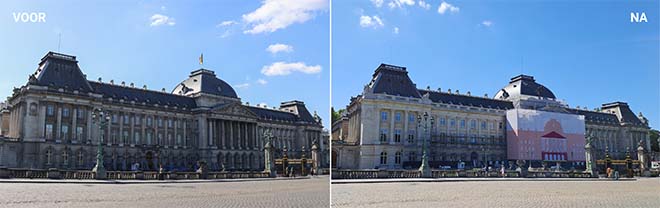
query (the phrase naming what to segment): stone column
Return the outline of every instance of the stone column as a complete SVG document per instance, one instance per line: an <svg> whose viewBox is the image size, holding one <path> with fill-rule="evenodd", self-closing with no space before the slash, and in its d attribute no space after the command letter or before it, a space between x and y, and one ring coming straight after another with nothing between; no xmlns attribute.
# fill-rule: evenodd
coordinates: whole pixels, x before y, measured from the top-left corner
<svg viewBox="0 0 660 208"><path fill-rule="evenodd" d="M208 125L208 141L209 147L214 146L213 139L214 141L214 120L210 119L209 118Z"/></svg>
<svg viewBox="0 0 660 208"><path fill-rule="evenodd" d="M182 122L183 133L182 136L183 147L187 147L188 145L187 140L188 142L187 127L188 122L185 118Z"/></svg>
<svg viewBox="0 0 660 208"><path fill-rule="evenodd" d="M119 119L119 140L121 141L117 142L122 145L128 145L124 143L124 130L123 132L124 121L125 115L124 114L120 114Z"/></svg>
<svg viewBox="0 0 660 208"><path fill-rule="evenodd" d="M154 141L151 141L155 144L163 146L161 145L164 145L160 143L159 138L158 118L156 116L152 116L152 125L154 130L153 131L153 137Z"/></svg>
<svg viewBox="0 0 660 208"><path fill-rule="evenodd" d="M388 134L389 134L387 143L392 144L394 143L394 139L395 123L395 109L392 109L390 115L389 119L390 121L390 125L388 130ZM307 145L307 141L309 137L308 133L306 133L305 144L306 147Z"/></svg>
<svg viewBox="0 0 660 208"><path fill-rule="evenodd" d="M98 127L93 127L92 122L92 116L93 108L87 108L86 114L87 118L87 127L86 125L87 130L86 139L90 141L91 143L92 139L92 135L96 135L95 136L98 134L94 134L91 132L96 132L95 130L93 131L93 129L98 129ZM98 142L98 139L97 140Z"/></svg>
<svg viewBox="0 0 660 208"><path fill-rule="evenodd" d="M138 142L136 142L135 131L135 124L137 117L138 116L134 114L132 117L133 118L129 117L130 128L129 137L130 143L134 146L138 145Z"/></svg>
<svg viewBox="0 0 660 208"><path fill-rule="evenodd" d="M173 123L174 127L173 125L174 130L173 137L173 146L179 147L178 146L180 145L177 140L179 138L177 132L178 134L178 128L179 120L175 118L173 118Z"/></svg>
<svg viewBox="0 0 660 208"><path fill-rule="evenodd" d="M407 123L409 122L408 115L408 111L406 110L403 115L404 116L403 121L404 126L403 128L401 138L402 136L402 143L408 143L408 136L409 132L408 127L409 124Z"/></svg>
<svg viewBox="0 0 660 208"><path fill-rule="evenodd" d="M235 148L234 145L234 141L236 137L234 135L234 123L233 121L229 121L229 143L230 149L234 149Z"/></svg>

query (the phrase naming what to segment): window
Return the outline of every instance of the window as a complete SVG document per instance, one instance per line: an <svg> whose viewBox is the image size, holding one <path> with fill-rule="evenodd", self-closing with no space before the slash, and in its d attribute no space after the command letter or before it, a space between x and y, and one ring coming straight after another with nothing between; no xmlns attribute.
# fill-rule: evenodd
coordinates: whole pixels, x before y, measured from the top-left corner
<svg viewBox="0 0 660 208"><path fill-rule="evenodd" d="M465 128L466 126L466 121L462 119L461 121L460 119L460 128Z"/></svg>
<svg viewBox="0 0 660 208"><path fill-rule="evenodd" d="M417 161L416 152L412 151L413 152L409 152L408 156L408 160L411 161Z"/></svg>
<svg viewBox="0 0 660 208"><path fill-rule="evenodd" d="M382 131L381 129L380 138L380 142L387 142L387 133L388 133L387 129L383 129Z"/></svg>
<svg viewBox="0 0 660 208"><path fill-rule="evenodd" d="M387 153L385 152L381 152L380 157L380 164L383 165L387 164Z"/></svg>
<svg viewBox="0 0 660 208"><path fill-rule="evenodd" d="M169 119L167 121L168 128L172 128L173 126L173 120Z"/></svg>
<svg viewBox="0 0 660 208"><path fill-rule="evenodd" d="M173 135L170 133L168 133L167 136L167 142L166 140L167 145L172 145L173 143Z"/></svg>
<svg viewBox="0 0 660 208"><path fill-rule="evenodd" d="M382 121L386 121L387 119L388 113L384 111L382 112L381 113L381 119Z"/></svg>
<svg viewBox="0 0 660 208"><path fill-rule="evenodd" d="M114 129L116 130L112 130L111 132L112 144L117 144L119 139L119 134L118 130Z"/></svg>
<svg viewBox="0 0 660 208"><path fill-rule="evenodd" d="M52 105L48 105L47 108L47 115L49 116L53 116L54 114L54 106Z"/></svg>
<svg viewBox="0 0 660 208"><path fill-rule="evenodd" d="M124 115L123 118L123 124L129 124L130 119L129 115Z"/></svg>
<svg viewBox="0 0 660 208"><path fill-rule="evenodd" d="M452 127L452 128L456 126L456 123L454 119L450 119L450 127Z"/></svg>
<svg viewBox="0 0 660 208"><path fill-rule="evenodd" d="M147 126L152 126L152 118L151 117L147 117Z"/></svg>
<svg viewBox="0 0 660 208"><path fill-rule="evenodd" d="M141 116L137 115L134 117L134 125L141 125Z"/></svg>
<svg viewBox="0 0 660 208"><path fill-rule="evenodd" d="M181 134L177 134L176 143L177 146L182 146L182 138Z"/></svg>
<svg viewBox="0 0 660 208"><path fill-rule="evenodd" d="M415 131L413 130L409 130L408 135L408 143L412 143L410 144L414 143L414 139L415 135L414 137Z"/></svg>
<svg viewBox="0 0 660 208"><path fill-rule="evenodd" d="M160 117L159 119L158 117L157 122L158 127L162 127L163 125L163 121Z"/></svg>
<svg viewBox="0 0 660 208"><path fill-rule="evenodd" d="M77 108L76 114L77 118L82 119L84 118L85 114L85 110L80 108L78 110Z"/></svg>
<svg viewBox="0 0 660 208"><path fill-rule="evenodd" d="M470 124L470 128L472 129L476 129L476 121L475 120L471 120Z"/></svg>
<svg viewBox="0 0 660 208"><path fill-rule="evenodd" d="M399 122L400 120L401 122L401 113L400 112L396 112L395 115L395 121Z"/></svg>
<svg viewBox="0 0 660 208"><path fill-rule="evenodd" d="M112 115L111 118L111 122L113 123L117 123L118 121L118 115Z"/></svg>
<svg viewBox="0 0 660 208"><path fill-rule="evenodd" d="M400 143L401 141L401 130L398 129L396 130L395 131L394 139L396 143Z"/></svg>
<svg viewBox="0 0 660 208"><path fill-rule="evenodd" d="M503 123L501 122L499 122L499 129L502 129L503 127Z"/></svg>
<svg viewBox="0 0 660 208"><path fill-rule="evenodd" d="M439 123L441 126L445 126L446 125L446 121L445 118L439 118Z"/></svg>
<svg viewBox="0 0 660 208"><path fill-rule="evenodd" d="M134 132L134 142L133 144L139 145L140 143L140 136L141 136L139 132Z"/></svg>
<svg viewBox="0 0 660 208"><path fill-rule="evenodd" d="M486 129L486 123L487 122L483 121L481 123L481 129Z"/></svg>
<svg viewBox="0 0 660 208"><path fill-rule="evenodd" d="M60 139L64 140L68 140L69 126L67 125L62 125L61 128L61 134Z"/></svg>
<svg viewBox="0 0 660 208"><path fill-rule="evenodd" d="M83 152L81 151L79 151L78 154L78 166L83 166L84 162L83 156Z"/></svg>
<svg viewBox="0 0 660 208"><path fill-rule="evenodd" d="M157 137L158 143L158 145L163 145L163 134L162 133L158 133L158 139Z"/></svg>
<svg viewBox="0 0 660 208"><path fill-rule="evenodd" d="M81 140L82 138L83 140L84 128L82 127L76 127L76 135L75 139Z"/></svg>
<svg viewBox="0 0 660 208"><path fill-rule="evenodd" d="M491 122L489 122L489 129L494 130L494 124Z"/></svg>
<svg viewBox="0 0 660 208"><path fill-rule="evenodd" d="M414 122L415 120L415 115L411 113L410 115L409 113L408 120L410 122Z"/></svg>
<svg viewBox="0 0 660 208"><path fill-rule="evenodd" d="M147 142L146 140L147 145L152 145L152 134L151 132L147 132L146 135L146 136Z"/></svg>
<svg viewBox="0 0 660 208"><path fill-rule="evenodd" d="M53 139L53 125L51 124L46 124L45 129L45 135L46 139Z"/></svg>
<svg viewBox="0 0 660 208"><path fill-rule="evenodd" d="M67 150L64 150L62 154L63 164L64 166L68 165L68 154Z"/></svg>
<svg viewBox="0 0 660 208"><path fill-rule="evenodd" d="M476 137L476 135L472 135L471 138L471 143L475 144L476 142L477 135Z"/></svg>
<svg viewBox="0 0 660 208"><path fill-rule="evenodd" d="M401 164L401 152L396 152L395 155L395 164Z"/></svg>
<svg viewBox="0 0 660 208"><path fill-rule="evenodd" d="M50 149L49 148L46 152L46 164L49 165L51 164L52 160L52 150Z"/></svg>
<svg viewBox="0 0 660 208"><path fill-rule="evenodd" d="M129 144L130 140L129 142L129 132L126 130L124 130L122 134L122 143L125 144Z"/></svg>
<svg viewBox="0 0 660 208"><path fill-rule="evenodd" d="M68 117L70 116L70 112L69 108L63 108L62 111L62 116L64 117Z"/></svg>

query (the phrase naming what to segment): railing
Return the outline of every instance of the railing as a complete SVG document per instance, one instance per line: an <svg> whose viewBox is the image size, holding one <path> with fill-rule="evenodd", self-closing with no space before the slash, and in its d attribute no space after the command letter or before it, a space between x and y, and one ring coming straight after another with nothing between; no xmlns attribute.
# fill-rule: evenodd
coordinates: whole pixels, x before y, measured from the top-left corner
<svg viewBox="0 0 660 208"><path fill-rule="evenodd" d="M95 179L96 177L94 172L87 170L69 170L47 169L29 169L7 168L0 168L0 178L17 178L40 179L73 179L84 180ZM148 171L144 172L138 171L106 171L106 179L111 180L186 180L204 179L200 173L194 172L168 172L160 173L153 171ZM208 172L205 179L233 179L256 178L267 178L271 176L268 173L248 171L250 172Z"/></svg>
<svg viewBox="0 0 660 208"><path fill-rule="evenodd" d="M515 178L523 177L534 178L591 178L592 174L582 171L548 171L536 170L527 172L525 176L519 172L511 170L505 170L503 174L498 171L468 170L432 170L431 174L431 178L451 178L455 177L476 178L496 177ZM421 173L416 170L348 170L346 169L342 170L332 169L332 179L365 179L388 178L421 178Z"/></svg>

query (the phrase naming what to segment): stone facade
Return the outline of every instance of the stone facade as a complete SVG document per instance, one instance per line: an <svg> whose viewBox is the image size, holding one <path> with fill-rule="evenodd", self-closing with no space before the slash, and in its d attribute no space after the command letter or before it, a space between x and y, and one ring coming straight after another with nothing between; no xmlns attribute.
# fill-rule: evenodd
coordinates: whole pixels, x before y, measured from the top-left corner
<svg viewBox="0 0 660 208"><path fill-rule="evenodd" d="M422 141L427 141L429 145L429 162L432 168L447 166L454 168L464 165L469 167L497 166L507 163L507 131L507 111L513 109L530 109L554 112L553 108L560 109L561 113L583 115L585 119L586 132L593 132L596 138L593 144L598 159L604 154L604 146L608 144L612 155L623 159L626 147L635 147L635 141L644 140L648 145L648 121L642 116L630 116L631 111L626 103L620 102L604 104L601 109L594 111L569 107L556 99L550 90L539 84L530 76L523 75L512 78L510 84L497 93L494 98L472 95L468 92L462 95L459 91L446 90L418 89L408 76L408 71L403 67L381 64L376 70L370 83L366 85L362 93L356 97L351 98L345 118L333 123L333 144L332 148L333 168L354 169L414 169L420 166L422 155ZM428 113L435 123L426 122L427 129L420 128L426 124L418 119L422 113ZM530 90L523 88L521 82L526 86L533 86L535 95L528 95ZM580 165L575 163L568 165Z"/></svg>
<svg viewBox="0 0 660 208"><path fill-rule="evenodd" d="M15 89L13 94L7 100L7 105L2 124L9 126L0 139L0 166L19 168L33 168L90 169L95 165L96 147L103 136L105 166L110 170L129 170L132 164L139 163L142 170L156 170L160 164L166 169L193 170L199 160L207 161L211 170L264 170L263 131L271 131L276 138L273 142L276 153L286 146L290 157L297 157L303 149L309 151L314 141L320 141L322 130L321 119L316 115L311 115L302 101L283 102L279 109L245 105L230 86L216 77L213 71L202 69L191 72L190 77L177 86L172 93L148 90L146 86L139 88L131 84L97 81L89 81L79 68L75 56L49 52L41 61L37 70L30 78L27 84ZM93 109L101 109L111 115L107 128L102 130L92 120Z"/></svg>

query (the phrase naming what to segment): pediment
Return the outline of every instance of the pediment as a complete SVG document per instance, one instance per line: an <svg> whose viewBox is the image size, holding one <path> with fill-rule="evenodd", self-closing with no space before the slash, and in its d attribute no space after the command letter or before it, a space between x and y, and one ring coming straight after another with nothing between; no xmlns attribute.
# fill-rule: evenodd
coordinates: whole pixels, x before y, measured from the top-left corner
<svg viewBox="0 0 660 208"><path fill-rule="evenodd" d="M240 104L236 103L232 103L228 104L225 104L215 107L211 109L212 113L217 114L235 116L257 119L258 117L255 113L251 111L246 107Z"/></svg>

